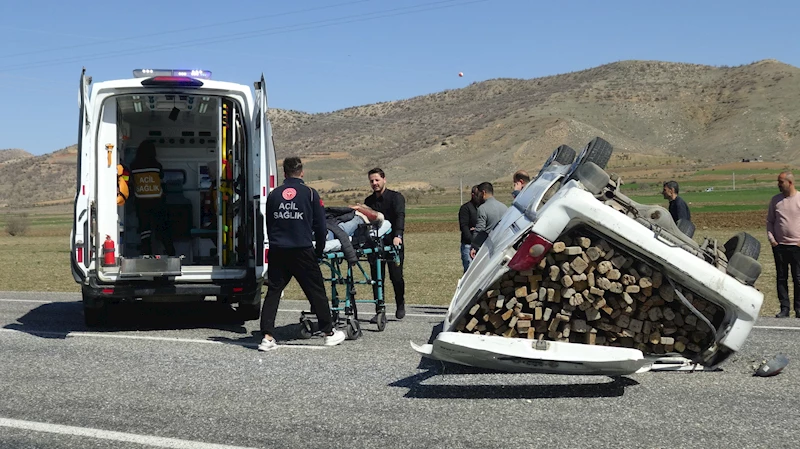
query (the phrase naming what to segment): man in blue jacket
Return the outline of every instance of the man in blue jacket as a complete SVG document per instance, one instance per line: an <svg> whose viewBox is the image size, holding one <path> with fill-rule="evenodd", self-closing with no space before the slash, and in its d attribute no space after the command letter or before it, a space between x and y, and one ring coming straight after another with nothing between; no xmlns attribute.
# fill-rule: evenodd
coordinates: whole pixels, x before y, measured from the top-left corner
<svg viewBox="0 0 800 449"><path fill-rule="evenodd" d="M261 328L264 337L258 348L261 352L278 348L273 335L281 293L292 278L296 278L317 316L320 330L324 335L324 346L339 345L345 338L344 332L334 329L323 278L318 261L322 257L327 233L325 213L322 201L317 191L305 185L302 161L297 157L288 157L283 162L285 182L268 195L266 207L267 235L269 239L268 288L262 309Z"/></svg>

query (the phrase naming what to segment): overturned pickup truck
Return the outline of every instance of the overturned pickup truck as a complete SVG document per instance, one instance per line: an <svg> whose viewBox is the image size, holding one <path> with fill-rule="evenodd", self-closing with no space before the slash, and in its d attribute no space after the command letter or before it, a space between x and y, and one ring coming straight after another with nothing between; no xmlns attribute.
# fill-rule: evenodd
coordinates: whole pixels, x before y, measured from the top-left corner
<svg viewBox="0 0 800 449"><path fill-rule="evenodd" d="M675 223L664 207L636 203L620 192L621 179L603 170L613 151L610 143L595 137L578 156L566 145L559 147L546 162L535 180L527 185L492 232L458 284L440 334L429 344L412 347L426 357L465 365L514 372L620 375L659 369L713 369L741 347L753 327L764 297L753 285L761 271L758 240L743 232L722 244L706 237L700 244L693 240L694 226L689 222Z"/></svg>

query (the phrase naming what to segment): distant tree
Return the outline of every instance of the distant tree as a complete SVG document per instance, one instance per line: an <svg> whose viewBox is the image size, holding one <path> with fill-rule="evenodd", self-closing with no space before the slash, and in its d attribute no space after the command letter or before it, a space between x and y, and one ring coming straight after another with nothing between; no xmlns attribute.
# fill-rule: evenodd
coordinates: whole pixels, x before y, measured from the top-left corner
<svg viewBox="0 0 800 449"><path fill-rule="evenodd" d="M23 214L11 216L8 220L6 224L6 231L9 235L14 236L21 236L25 234L30 224L30 220L27 213L21 213Z"/></svg>

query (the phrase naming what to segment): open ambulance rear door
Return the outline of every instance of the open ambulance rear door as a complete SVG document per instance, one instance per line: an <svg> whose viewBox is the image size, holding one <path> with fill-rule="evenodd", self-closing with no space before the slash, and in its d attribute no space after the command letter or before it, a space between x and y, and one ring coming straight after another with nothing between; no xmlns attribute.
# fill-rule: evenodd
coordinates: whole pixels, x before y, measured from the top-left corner
<svg viewBox="0 0 800 449"><path fill-rule="evenodd" d="M90 132L93 113L89 99L89 86L91 82L91 77L87 77L85 67L81 72L79 92L79 114L78 149L78 174L76 182L76 194L74 204L74 212L73 227L71 233L71 268L75 282L82 283L94 258L93 249L95 245L93 231L95 210L92 200L94 188L92 175L96 159L93 149L93 137Z"/></svg>
<svg viewBox="0 0 800 449"><path fill-rule="evenodd" d="M269 242L267 238L265 214L267 195L276 187L277 165L271 125L268 116L268 108L266 84L262 73L261 79L255 83L255 104L253 116L254 143L251 147L251 154L249 160L253 162L248 166L249 174L250 190L253 194L253 213L255 230L254 249L256 260L256 278L266 277Z"/></svg>

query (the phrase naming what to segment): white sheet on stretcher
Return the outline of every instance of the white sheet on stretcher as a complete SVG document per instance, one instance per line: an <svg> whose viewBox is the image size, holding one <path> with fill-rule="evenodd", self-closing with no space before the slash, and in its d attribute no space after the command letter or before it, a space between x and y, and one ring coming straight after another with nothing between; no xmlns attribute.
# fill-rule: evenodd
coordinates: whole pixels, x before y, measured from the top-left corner
<svg viewBox="0 0 800 449"><path fill-rule="evenodd" d="M391 224L388 220L384 220L381 225L377 231L373 229L369 232L374 233L371 235L381 237L385 235L391 231ZM332 240L326 240L325 248L324 251L327 252L337 251L341 249L341 243L337 238Z"/></svg>

